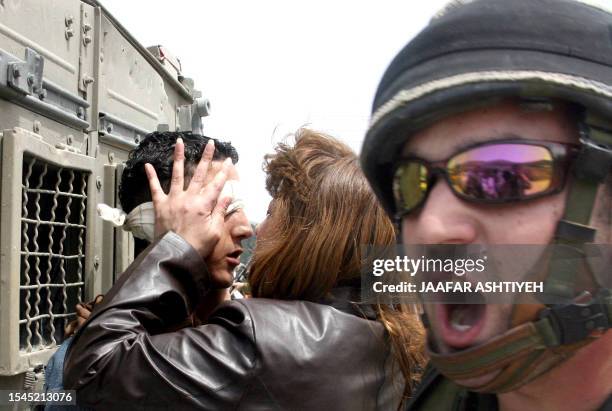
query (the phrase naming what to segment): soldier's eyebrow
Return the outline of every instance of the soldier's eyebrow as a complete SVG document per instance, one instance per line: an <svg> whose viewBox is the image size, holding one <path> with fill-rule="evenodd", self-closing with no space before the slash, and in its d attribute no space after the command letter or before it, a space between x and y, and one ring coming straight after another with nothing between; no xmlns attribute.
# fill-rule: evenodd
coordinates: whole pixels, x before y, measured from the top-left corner
<svg viewBox="0 0 612 411"><path fill-rule="evenodd" d="M496 141L511 140L523 140L527 141L531 138L512 133L505 133L498 135L494 136L490 136L484 139L479 138L475 137L468 138L455 146L453 152L457 152L469 148L478 144L491 143Z"/></svg>
<svg viewBox="0 0 612 411"><path fill-rule="evenodd" d="M523 140L527 141L531 138L512 133L505 133L500 135L490 136L485 138L475 137L466 137L456 144L451 151L451 156L456 153L460 152L475 145L505 140ZM417 149L413 149L408 145L409 149L405 149L399 159L410 157L418 157L430 161L435 161L444 160L444 158L430 158L430 156L426 156Z"/></svg>

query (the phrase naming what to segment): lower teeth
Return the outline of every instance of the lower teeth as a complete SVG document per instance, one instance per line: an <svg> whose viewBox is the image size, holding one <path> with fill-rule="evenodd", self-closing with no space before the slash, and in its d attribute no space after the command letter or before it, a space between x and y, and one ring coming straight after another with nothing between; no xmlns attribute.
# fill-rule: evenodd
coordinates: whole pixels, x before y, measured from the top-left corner
<svg viewBox="0 0 612 411"><path fill-rule="evenodd" d="M460 332L464 332L470 329L473 326L465 323L467 319L466 316L469 315L467 308L460 308L456 307L451 313L450 324L452 328Z"/></svg>
<svg viewBox="0 0 612 411"><path fill-rule="evenodd" d="M462 325L454 323L451 323L452 328L458 331L463 332L464 332L470 329L472 327L468 325Z"/></svg>

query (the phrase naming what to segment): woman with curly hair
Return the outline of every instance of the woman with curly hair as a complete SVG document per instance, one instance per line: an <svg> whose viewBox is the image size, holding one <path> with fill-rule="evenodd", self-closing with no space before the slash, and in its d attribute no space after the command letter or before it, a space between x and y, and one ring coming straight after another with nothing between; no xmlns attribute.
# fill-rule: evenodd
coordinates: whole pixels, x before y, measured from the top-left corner
<svg viewBox="0 0 612 411"><path fill-rule="evenodd" d="M278 144L275 153L266 157L267 189L273 197L266 220L261 225L248 279L253 298L224 302L210 316L205 324L172 332L164 332L185 318L213 286L204 261L223 231L224 208L230 203L218 196L232 165L227 164L205 185L210 155L208 147L187 188L183 189L180 149L178 142L170 194L164 194L153 172L148 168L157 225L168 230L121 276L123 284L110 291L79 334L68 356L66 387L78 389L78 400L89 406L111 409L135 403L155 409L176 409L385 410L398 409L409 394L424 360L422 352L423 332L415 316L403 307L359 304L361 266L367 257L361 254L363 245L388 246L396 241L393 226L376 200L361 171L356 155L345 145L326 135L304 129L297 131L294 145Z"/></svg>
<svg viewBox="0 0 612 411"><path fill-rule="evenodd" d="M393 245L396 239L393 225L377 202L360 168L358 159L353 151L343 143L327 135L307 129L299 129L295 135L295 145L278 144L274 154L267 155L264 168L267 175L266 187L273 199L268 207L267 218L258 226L257 243L250 270L249 281L253 297L289 300L304 300L318 302L331 298L352 306L353 313L368 312L370 319L375 319L385 327L391 341L395 357L407 382L404 394L408 397L411 388L420 376L418 371L425 361L422 353L423 329L408 306L399 305L394 307L383 305L372 307L349 303L360 300L361 270L366 256L362 254L363 246L369 245L381 248Z"/></svg>

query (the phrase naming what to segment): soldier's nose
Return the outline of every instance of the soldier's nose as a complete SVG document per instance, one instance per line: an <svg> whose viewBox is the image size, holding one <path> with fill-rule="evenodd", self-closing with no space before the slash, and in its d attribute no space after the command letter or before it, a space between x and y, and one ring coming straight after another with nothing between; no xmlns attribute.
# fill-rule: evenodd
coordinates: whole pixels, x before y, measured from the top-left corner
<svg viewBox="0 0 612 411"><path fill-rule="evenodd" d="M405 218L402 223L404 239L404 243L441 244L468 244L474 242L477 236L476 223L469 213L467 204L455 196L444 180L439 179L434 185L426 201L416 215Z"/></svg>

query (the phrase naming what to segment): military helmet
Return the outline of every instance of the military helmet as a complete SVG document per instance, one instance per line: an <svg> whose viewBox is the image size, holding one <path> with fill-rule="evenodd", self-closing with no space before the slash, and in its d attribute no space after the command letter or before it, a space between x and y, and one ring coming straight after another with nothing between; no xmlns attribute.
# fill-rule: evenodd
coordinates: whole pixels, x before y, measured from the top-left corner
<svg viewBox="0 0 612 411"><path fill-rule="evenodd" d="M373 105L371 123L362 148L362 165L366 175L387 211L391 214L395 213L391 184L392 165L409 135L443 117L476 107L492 99L515 97L530 99L555 98L577 103L596 114L612 117L612 15L602 9L571 0L478 0L451 3L447 8L432 19L431 23L401 50L388 67L378 87Z"/></svg>

